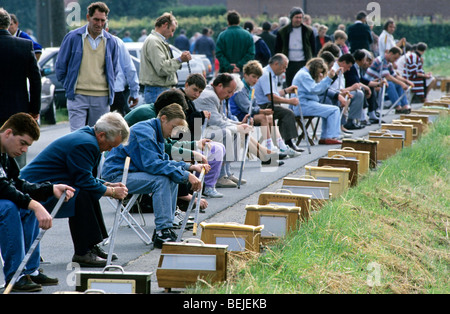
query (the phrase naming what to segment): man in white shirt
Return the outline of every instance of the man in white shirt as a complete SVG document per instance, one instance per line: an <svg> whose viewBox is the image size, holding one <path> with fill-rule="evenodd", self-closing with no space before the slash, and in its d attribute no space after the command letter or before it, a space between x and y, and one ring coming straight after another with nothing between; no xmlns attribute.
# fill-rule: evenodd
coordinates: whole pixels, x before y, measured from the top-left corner
<svg viewBox="0 0 450 314"><path fill-rule="evenodd" d="M390 19L385 23L383 32L380 35L378 40L379 50L379 55L382 56L393 47L395 46L402 47L404 46L406 42L406 38L403 38L396 43L396 42L393 35L396 29L396 25L394 21L395 20Z"/></svg>

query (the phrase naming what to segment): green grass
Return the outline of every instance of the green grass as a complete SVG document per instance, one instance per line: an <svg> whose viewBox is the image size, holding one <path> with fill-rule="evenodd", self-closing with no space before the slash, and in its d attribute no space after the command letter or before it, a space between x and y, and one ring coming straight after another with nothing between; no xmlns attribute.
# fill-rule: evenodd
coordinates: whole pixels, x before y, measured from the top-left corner
<svg viewBox="0 0 450 314"><path fill-rule="evenodd" d="M450 47L442 47L438 48L434 48L428 49L424 56L424 68L425 72L432 72L434 76L450 76Z"/></svg>
<svg viewBox="0 0 450 314"><path fill-rule="evenodd" d="M306 223L259 256L231 257L227 282L213 286L201 284L189 290L189 293L350 293L443 293L448 294L450 290L450 241L448 232L450 228L449 176L450 156L450 118L442 118L430 131L411 147L403 149L365 177L356 187L349 189L345 195L328 203Z"/></svg>

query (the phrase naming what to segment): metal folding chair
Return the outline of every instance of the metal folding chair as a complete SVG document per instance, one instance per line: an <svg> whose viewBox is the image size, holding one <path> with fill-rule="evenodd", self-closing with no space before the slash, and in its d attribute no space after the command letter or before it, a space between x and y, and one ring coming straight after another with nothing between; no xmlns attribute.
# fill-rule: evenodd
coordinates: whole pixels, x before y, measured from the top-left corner
<svg viewBox="0 0 450 314"><path fill-rule="evenodd" d="M108 255L107 264L111 264L111 260L117 234L118 229L124 220L126 223L146 245L150 245L152 242L151 238L131 214L130 211L140 196L140 194L133 194L131 198L125 206L121 200L120 201L114 200L108 197L107 199L116 209L114 223L108 233L110 236L101 243L104 245L110 244ZM127 161L124 168L123 182L126 186L128 171ZM101 172L105 158L103 154L102 159L99 165L98 172L100 176Z"/></svg>

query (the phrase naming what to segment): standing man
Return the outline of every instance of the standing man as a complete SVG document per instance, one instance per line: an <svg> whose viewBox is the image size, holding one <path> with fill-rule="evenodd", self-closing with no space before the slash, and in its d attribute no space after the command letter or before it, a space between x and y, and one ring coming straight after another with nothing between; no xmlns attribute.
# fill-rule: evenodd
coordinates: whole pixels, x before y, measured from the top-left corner
<svg viewBox="0 0 450 314"><path fill-rule="evenodd" d="M210 33L212 32L209 28L205 27L202 31L202 36L198 38L195 42L194 47L194 51L193 49L194 54L205 54L208 59L210 60L212 68L212 72L215 73L215 54L216 46L214 40L210 37Z"/></svg>
<svg viewBox="0 0 450 314"><path fill-rule="evenodd" d="M350 51L352 54L361 49L365 49L370 51L370 46L373 42L372 32L370 28L367 24L367 16L366 12L362 11L357 14L355 23L348 27L347 36L348 34L348 39L350 46Z"/></svg>
<svg viewBox="0 0 450 314"><path fill-rule="evenodd" d="M228 27L227 29L220 33L216 43L216 56L219 62L220 66L219 72L224 73L224 72L231 73L241 73L245 64L249 61L255 59L255 47L252 35L241 27L239 26L240 22L240 16L238 12L234 11L229 11L227 15Z"/></svg>
<svg viewBox="0 0 450 314"><path fill-rule="evenodd" d="M3 271L5 276L6 284L10 281L19 267L26 254L39 233L39 228L46 230L52 227L52 217L40 202L54 196L58 198L67 190L66 201L73 196L74 188L60 184L54 185L46 181L40 184L33 184L19 178L20 170L14 159L24 153L33 142L38 140L40 136L39 126L32 116L25 113L17 113L10 117L0 128L0 149L1 153L0 164L0 246L1 256L4 261ZM48 277L39 270L40 260L40 246L38 246L30 258L22 275L13 287L13 291L32 292L42 290L41 284L54 285L58 284L58 279Z"/></svg>
<svg viewBox="0 0 450 314"><path fill-rule="evenodd" d="M122 40L116 36L113 35L118 45L119 55L117 66L119 70L116 79L114 87L115 94L113 103L110 108L110 112L117 111L124 116L131 111L129 110L138 104L139 98L139 81L136 69L132 60L130 54ZM127 100L124 91L128 84L130 94ZM107 26L106 30L109 31Z"/></svg>
<svg viewBox="0 0 450 314"><path fill-rule="evenodd" d="M303 10L299 7L293 7L290 12L290 18L291 22L280 29L277 33L277 37L275 51L278 53L282 53L288 57L289 61L289 66L286 70L286 86L291 86L294 75L313 57L315 50L315 38L313 30L308 26L302 23L304 14Z"/></svg>
<svg viewBox="0 0 450 314"><path fill-rule="evenodd" d="M25 39L12 36L8 29L12 23L8 12L0 7L0 48L0 69L0 126L4 124L13 114L20 112L30 113L36 121L39 117L41 103L41 78L34 51L32 41ZM20 168L26 164L26 153L17 158ZM26 85L29 84L29 89Z"/></svg>
<svg viewBox="0 0 450 314"><path fill-rule="evenodd" d="M8 29L12 36L31 40L33 43L33 49L37 60L39 61L39 59L42 53L42 46L38 43L31 37L25 32L19 29L19 21L16 15L14 14L10 14L11 22L11 23Z"/></svg>
<svg viewBox="0 0 450 314"><path fill-rule="evenodd" d="M116 40L109 33L104 30L109 12L107 5L102 2L96 2L89 5L87 9L87 25L69 32L65 37L61 45L56 63L56 72L57 78L63 85L66 91L68 112L71 131L78 130L87 124L92 127L103 114L109 112L114 99L114 87L115 79L118 73L118 58L119 54Z"/></svg>
<svg viewBox="0 0 450 314"><path fill-rule="evenodd" d="M378 42L379 52L379 56L384 56L391 48L396 46L401 48L401 49L405 46L406 42L405 38L400 39L396 44L396 42L393 35L396 29L396 25L394 20L393 19L389 19L384 25L383 31L382 32L379 37Z"/></svg>
<svg viewBox="0 0 450 314"><path fill-rule="evenodd" d="M77 263L82 267L106 267L107 254L99 248L98 244L108 237L99 201L101 197L108 196L118 200L126 197L128 190L122 183L109 183L98 179L96 175L102 152L108 151L122 143L127 141L129 136L129 128L125 120L118 112L105 114L99 118L94 127L87 126L61 137L53 142L38 154L23 170L21 174L22 179L32 182L41 183L46 182L66 184L75 188L75 195L68 203L63 205L56 218L69 218L69 226L75 251L72 261Z"/></svg>
<svg viewBox="0 0 450 314"><path fill-rule="evenodd" d="M189 51L183 51L179 58L174 58L171 49L167 40L173 37L175 31L178 25L177 19L170 13L165 13L157 18L155 24L155 28L146 39L142 48L139 79L141 84L145 86L144 93L144 99L147 104L154 103L161 92L177 85L178 81L177 72L181 67L181 62L187 62L192 59L191 55Z"/></svg>
<svg viewBox="0 0 450 314"><path fill-rule="evenodd" d="M272 56L275 54L275 50L276 36L271 33L270 31L272 26L270 22L267 21L262 24L262 32L259 36L262 38L269 48Z"/></svg>

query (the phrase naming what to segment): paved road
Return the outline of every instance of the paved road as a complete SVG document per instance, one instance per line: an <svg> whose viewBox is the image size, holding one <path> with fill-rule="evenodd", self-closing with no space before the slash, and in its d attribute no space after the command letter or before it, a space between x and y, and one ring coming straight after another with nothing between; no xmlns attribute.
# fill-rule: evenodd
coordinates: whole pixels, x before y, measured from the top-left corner
<svg viewBox="0 0 450 314"><path fill-rule="evenodd" d="M284 165L278 168L261 168L259 161L250 161L246 163L244 177L248 182L239 189L220 189L219 191L225 195L223 199L208 199L209 205L205 213L200 215L200 221L221 222L234 222L243 223L245 216L245 204L256 204L258 195L264 191L275 191L280 188L282 178L288 175L298 176L304 172L304 166L309 164L314 165L318 158L326 155L329 149L341 147L338 145L316 145L311 147L311 155L306 148L304 140L300 146L306 150L300 157L286 159ZM56 219L52 229L48 230L41 242L41 254L44 261L42 267L47 274L58 277L60 282L59 286L44 287L41 293L46 294L62 291L75 291L75 274L79 269L71 263L73 249L67 219ZM122 224L119 230L115 245L115 251L120 258L113 264L120 265L127 271L152 272L152 293L159 293L163 290L157 286L156 270L161 250L155 249L141 241L131 228ZM69 132L69 128L67 122L56 126L43 128L40 140L33 144L28 154L29 161L40 151L55 139ZM154 228L154 218L152 214L133 215L148 235L152 235ZM115 206L105 198L101 200L105 222L108 227L113 226ZM354 132L353 138L364 137L370 131L378 129L378 125L372 125ZM240 163L231 164L235 174L239 173ZM383 119L387 122L398 117L398 115L391 114ZM0 286L4 283L3 272L0 270ZM182 238L192 237L192 233L188 230ZM108 246L104 246L105 251L108 251ZM436 98L441 96L436 94ZM199 238L200 234L195 237Z"/></svg>

